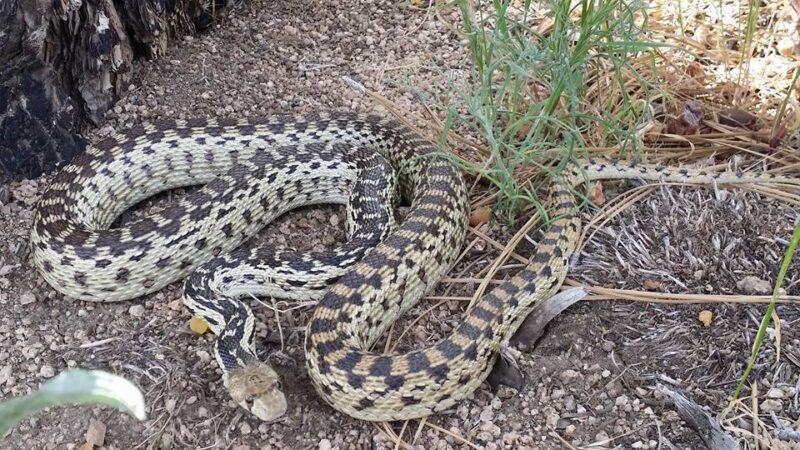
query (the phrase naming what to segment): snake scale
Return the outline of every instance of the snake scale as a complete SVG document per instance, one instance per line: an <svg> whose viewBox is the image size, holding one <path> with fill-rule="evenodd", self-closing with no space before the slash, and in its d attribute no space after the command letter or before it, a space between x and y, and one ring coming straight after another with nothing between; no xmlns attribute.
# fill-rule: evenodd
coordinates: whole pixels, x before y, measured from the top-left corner
<svg viewBox="0 0 800 450"><path fill-rule="evenodd" d="M573 188L586 180L620 178L707 184L767 183L799 187L798 179L767 174L757 175L631 164L608 160L590 160L569 164L551 184L551 221L527 267L475 302L449 337L425 349L386 356L370 349L383 332L433 287L455 261L468 228L468 194L459 169L414 132L395 121L378 115L333 112L299 116L279 116L261 119L177 120L144 125L98 143L61 170L39 202L32 231L33 261L47 282L60 292L80 300L107 302L137 298L188 276L183 300L192 311L206 319L217 336L215 353L224 375L222 379L235 401L266 421L284 415L287 405L276 373L254 356L252 311L238 298L249 294L321 298L307 327L305 346L307 368L316 391L335 409L363 420L392 420L418 418L448 409L482 384L498 354L499 344L513 334L530 311L561 288L581 227ZM297 206L328 202L348 204L350 242L327 253L308 255L239 246L277 216ZM195 184L203 187L163 210L116 228L109 228L122 211L160 191ZM412 204L403 221L395 225L389 204L396 194Z"/></svg>

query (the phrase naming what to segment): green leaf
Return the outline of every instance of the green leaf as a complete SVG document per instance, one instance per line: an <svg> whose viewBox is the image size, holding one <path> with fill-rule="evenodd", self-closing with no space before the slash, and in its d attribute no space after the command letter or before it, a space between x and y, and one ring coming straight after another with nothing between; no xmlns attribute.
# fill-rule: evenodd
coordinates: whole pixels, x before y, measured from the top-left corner
<svg viewBox="0 0 800 450"><path fill-rule="evenodd" d="M38 411L52 406L71 405L101 404L115 407L141 420L146 419L144 399L140 390L131 382L121 377L102 371L91 371L76 369L63 372L53 379L43 384L40 389L29 394L11 399L0 403L0 436L4 435L15 425L25 417Z"/></svg>

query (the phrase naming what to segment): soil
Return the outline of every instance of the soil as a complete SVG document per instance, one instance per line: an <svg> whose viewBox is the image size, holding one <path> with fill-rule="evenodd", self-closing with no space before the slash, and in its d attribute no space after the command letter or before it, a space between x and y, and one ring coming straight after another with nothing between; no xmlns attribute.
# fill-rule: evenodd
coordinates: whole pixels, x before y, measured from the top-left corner
<svg viewBox="0 0 800 450"><path fill-rule="evenodd" d="M117 373L135 382L145 394L148 419L142 422L105 407L53 408L24 420L0 445L9 449L76 449L82 446L91 419L106 425L104 449L302 449L397 448L385 431L392 430L415 448L591 448L686 449L703 448L702 440L655 391L658 382L683 391L715 417L725 408L742 372L765 307L751 304L659 304L636 302L583 301L555 318L533 350L517 357L525 382L518 388L484 386L450 412L419 421L383 425L360 422L336 412L318 400L305 372L302 345L309 306L255 303L260 350L282 375L290 410L278 423L264 424L233 403L222 385L221 373L211 355L213 337L193 334L186 325L190 316L180 303L180 282L143 299L115 304L91 304L66 299L44 283L29 261L28 239L35 203L49 182L47 177L0 187L0 391L4 398L24 394L68 367L97 368ZM464 46L433 13L398 2L381 1L322 3L302 0L293 2L252 1L238 8L208 35L187 39L160 61L139 63L132 92L115 107L107 125L90 136L94 140L142 121L168 117L252 116L340 108L368 111L381 108L345 80L353 80L389 99L409 117L425 117L425 98L420 92L436 92L444 75L464 71ZM729 294L772 285L798 210L773 200L735 191L661 188L596 231L569 276L590 285L669 292ZM800 346L798 305L786 304L777 307L781 322L781 358L776 360L775 327L771 327L751 380L758 383L760 413L797 430ZM343 240L344 208L318 207L291 212L270 225L259 238L264 245L315 251ZM398 324L398 330L425 314L401 339L398 350L419 347L445 336L457 322L466 302L426 299ZM447 277L464 279L479 273L500 253L473 233L468 239L479 239ZM470 297L477 287L475 283L444 282L430 296ZM479 229L493 239L505 243L515 230L491 223ZM800 265L794 263L785 282L790 294L799 294ZM163 205L170 195L138 206L136 215ZM707 328L697 319L701 309L713 312L712 324ZM741 429L753 428L749 416L731 422ZM443 19L457 22L457 10L443 10ZM497 275L498 280L517 270L511 263ZM627 186L608 182L609 192ZM530 245L522 245L519 254L530 254ZM275 329L276 308L282 329Z"/></svg>

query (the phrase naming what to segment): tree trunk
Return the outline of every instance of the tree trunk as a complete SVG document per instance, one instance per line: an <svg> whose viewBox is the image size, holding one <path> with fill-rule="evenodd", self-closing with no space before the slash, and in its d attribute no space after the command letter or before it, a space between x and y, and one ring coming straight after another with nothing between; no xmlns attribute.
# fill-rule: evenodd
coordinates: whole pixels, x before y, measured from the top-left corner
<svg viewBox="0 0 800 450"><path fill-rule="evenodd" d="M176 37L207 29L229 1L223 0L0 0L0 184L17 177L35 177L61 166L83 150L86 144L80 133L103 122L107 110L112 107L129 85L132 65L135 57L157 58L165 52L169 42Z"/></svg>

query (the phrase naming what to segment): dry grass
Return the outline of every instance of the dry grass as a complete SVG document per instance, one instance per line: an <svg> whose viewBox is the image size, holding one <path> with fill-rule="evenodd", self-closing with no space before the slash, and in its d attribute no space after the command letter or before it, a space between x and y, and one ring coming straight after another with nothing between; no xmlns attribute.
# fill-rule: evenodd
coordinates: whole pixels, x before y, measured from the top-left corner
<svg viewBox="0 0 800 450"><path fill-rule="evenodd" d="M704 166L711 170L727 169L734 157L736 167L800 177L800 153L796 149L799 140L800 108L794 97L800 89L792 75L799 67L795 58L782 56L787 52L785 41L792 36L790 12L770 6L757 9L758 17L748 17L748 10L722 17L714 24L707 20L710 7L704 3L665 3L648 10L648 40L665 46L642 51L624 61L623 67L612 67L606 59L585 68L587 84L579 109L588 116L623 118L612 125L623 130L627 141L611 142L608 124L601 119L580 130L581 151L590 156L634 157L642 162ZM497 206L504 192L482 175L498 163L498 155L473 128L453 127L434 110L426 106L431 128L419 131L435 143L442 139L475 173L471 194L473 210ZM471 240L462 257L480 240L501 253L476 276L451 276L442 283L478 285L472 297L444 295L427 297L436 302L409 326L445 301L476 301L490 285L500 283L498 271L527 264L527 260L514 251L518 244L535 229L541 218L535 203L521 207L519 216L528 218L507 243L496 242L479 229L470 228ZM618 289L590 285L587 300L611 299L670 304L712 303L768 303L771 296L680 294ZM727 430L771 449L776 443L769 433L773 427L761 421L753 403L738 399L720 415ZM585 227L580 240L580 250L603 225L656 191L657 187L648 184L628 191L600 207ZM565 157L563 151L534 148L521 158L531 163L514 166L514 185L536 191L548 174L543 169ZM774 187L753 187L747 189L791 204L800 205L800 192ZM527 87L529 95L516 101L542 101L537 96L553 94L551 80L537 80ZM398 434L386 423L379 428L401 448L410 448L415 440L404 436L409 423L405 422ZM524 16L527 25L542 35L553 32L552 18ZM704 116L692 130L683 123L690 101L700 106ZM744 414L752 416L753 431L742 430L733 425L733 417ZM375 101L402 119L402 115L388 100L368 91ZM753 122L741 127L724 119L733 111ZM467 8L474 21L476 12L488 5L469 2ZM777 298L778 303L797 303L800 297L788 295ZM747 30L748 19L769 24ZM454 33L467 36L460 24L449 24ZM443 433L450 433L423 421L417 427L429 426ZM732 45L742 36L745 50ZM552 435L570 449L569 443L556 433ZM564 288L583 284L568 279ZM572 14L572 19L579 22L580 14ZM516 105L519 110L530 105Z"/></svg>

